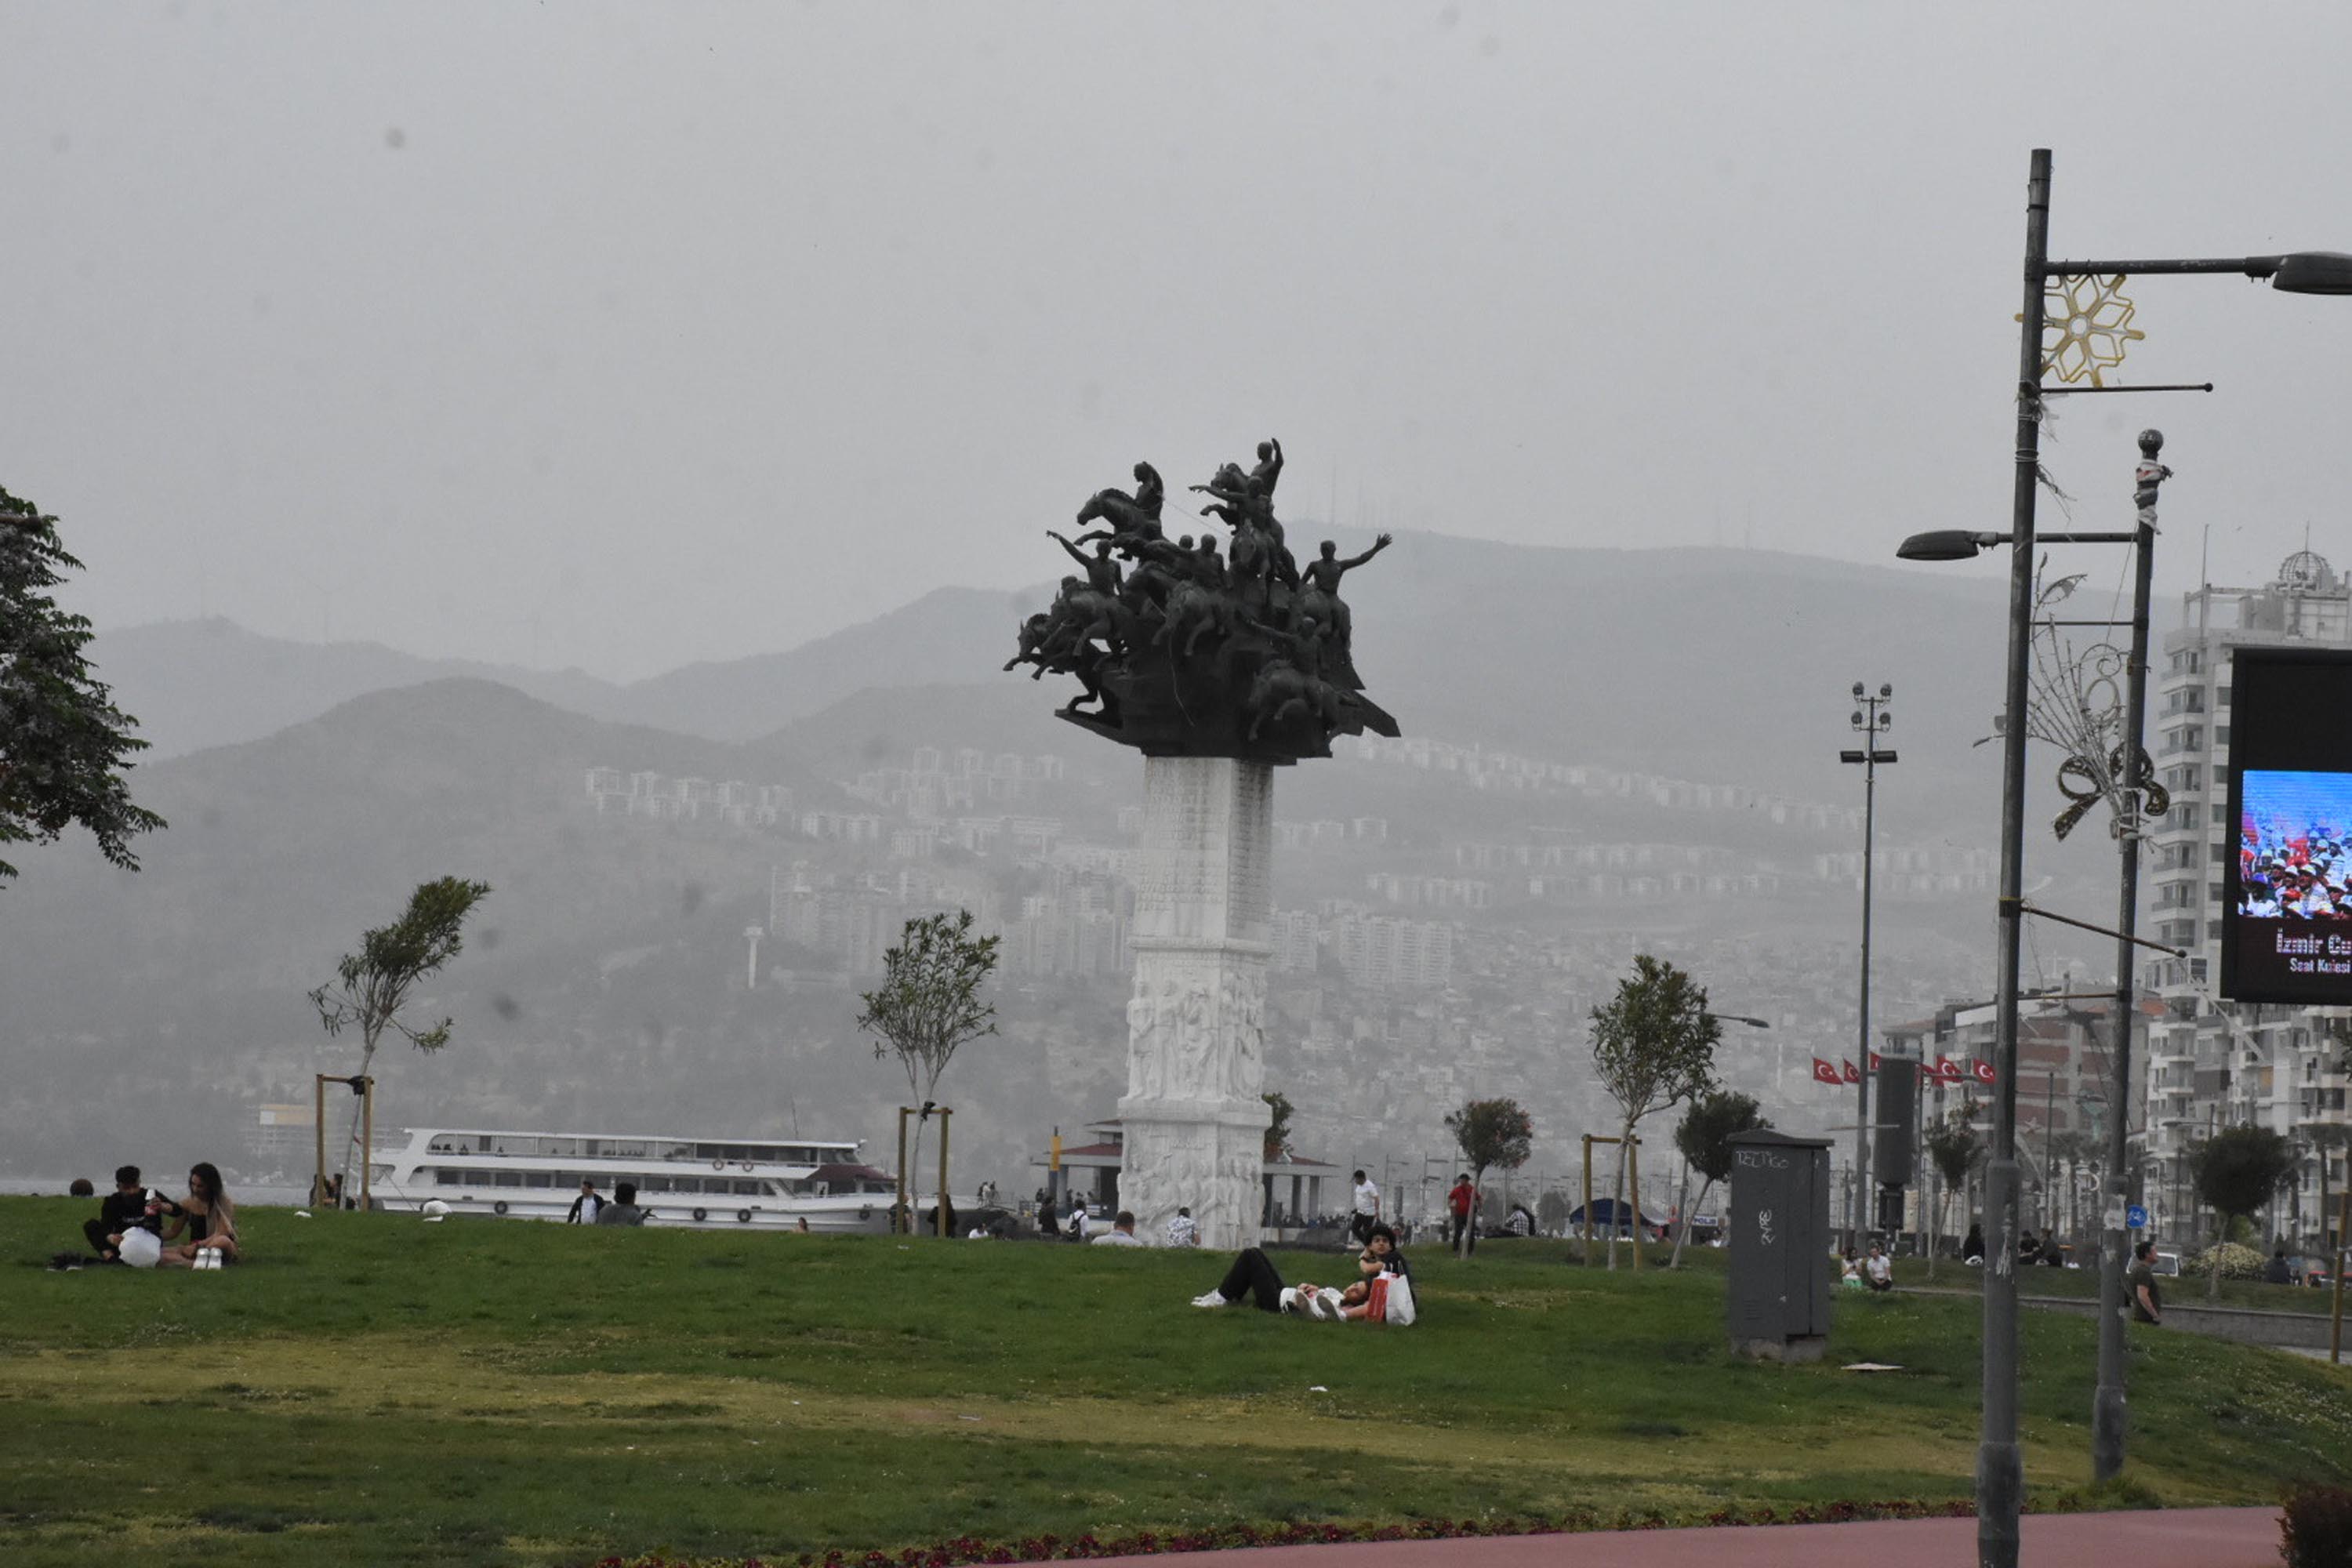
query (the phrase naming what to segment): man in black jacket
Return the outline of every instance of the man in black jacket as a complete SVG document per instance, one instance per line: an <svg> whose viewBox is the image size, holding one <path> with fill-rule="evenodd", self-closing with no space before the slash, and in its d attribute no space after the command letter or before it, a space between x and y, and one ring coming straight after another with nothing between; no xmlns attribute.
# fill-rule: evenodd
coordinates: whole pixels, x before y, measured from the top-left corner
<svg viewBox="0 0 2352 1568"><path fill-rule="evenodd" d="M148 1195L143 1187L140 1167L125 1165L114 1173L118 1189L103 1200L100 1217L85 1222L84 1233L91 1249L105 1262L117 1262L121 1235L134 1228L159 1229L160 1220L147 1213Z"/></svg>

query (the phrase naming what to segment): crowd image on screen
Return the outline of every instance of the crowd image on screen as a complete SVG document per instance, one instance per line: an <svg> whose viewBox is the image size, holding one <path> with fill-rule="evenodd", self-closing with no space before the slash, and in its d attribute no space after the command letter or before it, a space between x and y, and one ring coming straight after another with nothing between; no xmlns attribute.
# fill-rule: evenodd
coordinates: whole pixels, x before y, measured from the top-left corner
<svg viewBox="0 0 2352 1568"><path fill-rule="evenodd" d="M2266 919L2352 920L2352 780L2342 774L2249 773L2245 781L2247 797L2240 824L2240 915Z"/></svg>

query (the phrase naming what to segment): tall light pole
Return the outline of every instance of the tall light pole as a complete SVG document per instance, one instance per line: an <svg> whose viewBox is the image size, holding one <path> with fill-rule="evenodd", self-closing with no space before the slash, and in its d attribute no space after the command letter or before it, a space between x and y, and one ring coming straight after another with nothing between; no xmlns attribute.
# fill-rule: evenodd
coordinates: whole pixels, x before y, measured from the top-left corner
<svg viewBox="0 0 2352 1568"><path fill-rule="evenodd" d="M1891 725L1891 684L1882 683L1874 695L1858 680L1851 689L1857 707L1851 715L1851 727L1863 735L1863 748L1842 750L1840 762L1864 767L1865 806L1857 1054L1858 1092L1853 1187L1846 1247L1852 1251L1860 1250L1862 1235L1874 1224L1866 1201L1872 1192L1868 1164L1871 1082L1871 954L1874 818L1875 767L1897 762L1896 752L1878 746L1879 738Z"/></svg>
<svg viewBox="0 0 2352 1568"><path fill-rule="evenodd" d="M2052 157L2048 149L2035 149L2030 159L2011 531L2008 537L1954 534L1917 536L1899 552L1912 559L1939 559L1937 545L2008 542L2012 552L2004 704L2001 833L1998 917L1994 1118L1986 1181L1987 1211L1992 1228L1983 1294L1982 1410L1977 1478L1979 1568L2016 1568L2023 1475L2017 1436L2017 1350L2015 1075L2019 1016L2025 762L2032 628L2034 555L2046 286L2053 278L2208 273L2242 275L2294 293L2352 294L2352 256L2325 252L2178 260L2050 260L2047 244ZM2136 542L2136 535L2101 536L2109 542Z"/></svg>

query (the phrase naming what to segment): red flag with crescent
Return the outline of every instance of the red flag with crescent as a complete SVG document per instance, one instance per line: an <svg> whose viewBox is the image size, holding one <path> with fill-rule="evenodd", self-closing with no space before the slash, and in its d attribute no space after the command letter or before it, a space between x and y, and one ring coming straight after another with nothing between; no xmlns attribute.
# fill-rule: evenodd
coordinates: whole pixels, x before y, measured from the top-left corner
<svg viewBox="0 0 2352 1568"><path fill-rule="evenodd" d="M1858 1084L1862 1082L1862 1073L1850 1059L1843 1059L1842 1063L1843 1078L1843 1081L1848 1084Z"/></svg>
<svg viewBox="0 0 2352 1568"><path fill-rule="evenodd" d="M1971 1070L1976 1079L1982 1084L1990 1085L1996 1081L1994 1066L1989 1059L1978 1058L1971 1063Z"/></svg>
<svg viewBox="0 0 2352 1568"><path fill-rule="evenodd" d="M1835 1067L1817 1057L1812 1058L1812 1071L1814 1079L1818 1081L1837 1086L1842 1081Z"/></svg>
<svg viewBox="0 0 2352 1568"><path fill-rule="evenodd" d="M1964 1076L1963 1070L1949 1056L1939 1056L1937 1059L1932 1075L1944 1084L1956 1084L1961 1081Z"/></svg>
<svg viewBox="0 0 2352 1568"><path fill-rule="evenodd" d="M1868 1055L1868 1061L1869 1070L1874 1073L1880 1070L1882 1064L1882 1059L1879 1053L1873 1051Z"/></svg>

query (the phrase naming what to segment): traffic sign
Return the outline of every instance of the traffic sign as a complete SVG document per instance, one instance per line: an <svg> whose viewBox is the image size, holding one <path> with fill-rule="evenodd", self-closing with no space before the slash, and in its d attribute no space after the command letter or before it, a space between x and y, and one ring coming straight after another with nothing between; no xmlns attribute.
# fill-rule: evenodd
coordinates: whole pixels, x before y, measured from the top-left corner
<svg viewBox="0 0 2352 1568"><path fill-rule="evenodd" d="M2128 1229L2142 1230L2147 1228L2148 1215L2145 1206L2138 1205L2131 1205L2126 1211L2126 1221Z"/></svg>

